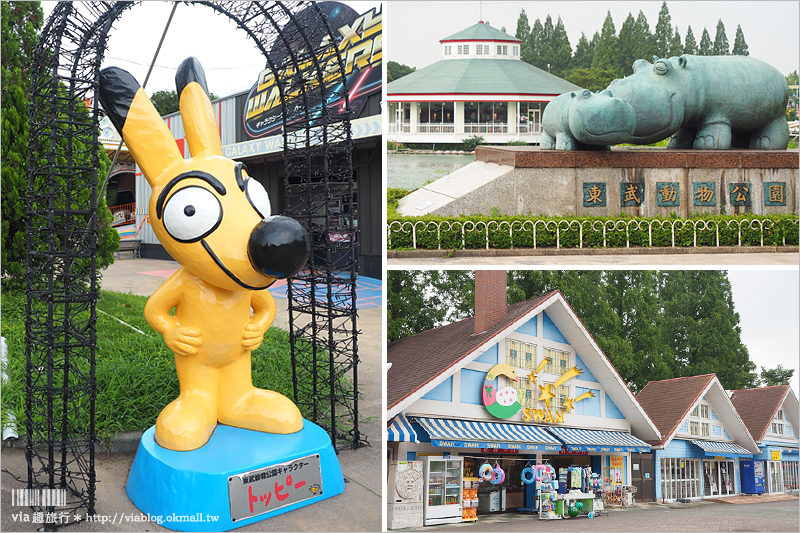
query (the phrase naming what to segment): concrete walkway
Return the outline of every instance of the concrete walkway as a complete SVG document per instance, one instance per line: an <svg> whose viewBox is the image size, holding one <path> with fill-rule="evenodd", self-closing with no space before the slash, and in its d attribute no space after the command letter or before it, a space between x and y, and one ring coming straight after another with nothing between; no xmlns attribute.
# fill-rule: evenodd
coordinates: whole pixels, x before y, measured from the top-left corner
<svg viewBox="0 0 800 533"><path fill-rule="evenodd" d="M578 531L595 532L691 531L696 532L727 531L797 531L800 523L798 516L798 498L790 500L770 502L759 505L728 505L706 501L686 504L637 504L635 508L613 509L590 520L585 516L556 520L539 520L538 515L514 513L482 515L477 522L435 526L397 531L425 531L429 533L441 533L445 531L456 531L463 533L470 531L517 532L547 531L564 532Z"/></svg>
<svg viewBox="0 0 800 533"><path fill-rule="evenodd" d="M338 457L347 483L343 494L310 506L240 528L236 531L380 531L382 527L382 497L381 454L384 429L382 422L382 381L381 377L382 343L382 306L372 306L359 310L359 387L362 398L359 402L360 429L367 437L372 447L341 451ZM98 479L96 513L109 518L107 523L83 521L69 527L68 531L168 531L151 521L141 521L143 515L126 496L125 486L134 455L130 453L100 453L95 460ZM104 290L148 296L179 266L176 262L122 257L103 273L101 286ZM11 490L27 486L13 478L26 479L26 466L23 450L5 447L2 452L2 469L0 500L2 508L0 531L36 531L43 525L20 521L20 514L32 515L29 507L11 507ZM276 297L278 312L273 326L288 330L288 316L285 299ZM375 280L369 280L366 290L375 290ZM374 305L374 294L370 294L370 303Z"/></svg>

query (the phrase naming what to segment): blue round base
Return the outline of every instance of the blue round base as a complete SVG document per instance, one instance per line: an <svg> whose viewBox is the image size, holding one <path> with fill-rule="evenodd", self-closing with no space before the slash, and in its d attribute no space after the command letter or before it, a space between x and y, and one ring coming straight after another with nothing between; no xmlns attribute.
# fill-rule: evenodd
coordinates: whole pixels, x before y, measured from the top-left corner
<svg viewBox="0 0 800 533"><path fill-rule="evenodd" d="M263 520L341 494L344 490L344 480L339 463L327 432L305 419L303 429L295 434L277 435L222 425L218 425L208 442L197 450L182 452L165 449L155 442L155 427L149 428L143 435L128 478L127 493L132 502L151 520L169 529L184 531L225 531Z"/></svg>

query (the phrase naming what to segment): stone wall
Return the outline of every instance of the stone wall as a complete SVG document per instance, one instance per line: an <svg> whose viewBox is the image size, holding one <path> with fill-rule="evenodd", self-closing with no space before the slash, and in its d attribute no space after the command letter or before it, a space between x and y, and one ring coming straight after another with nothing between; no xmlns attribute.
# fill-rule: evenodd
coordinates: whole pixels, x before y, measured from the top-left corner
<svg viewBox="0 0 800 533"><path fill-rule="evenodd" d="M512 170L453 200L432 213L448 216L471 214L547 215L614 216L623 213L633 216L687 216L692 213L763 214L798 212L798 151L677 151L616 148L609 152L565 152L543 151L530 147L480 147L476 148L476 160L512 166Z"/></svg>

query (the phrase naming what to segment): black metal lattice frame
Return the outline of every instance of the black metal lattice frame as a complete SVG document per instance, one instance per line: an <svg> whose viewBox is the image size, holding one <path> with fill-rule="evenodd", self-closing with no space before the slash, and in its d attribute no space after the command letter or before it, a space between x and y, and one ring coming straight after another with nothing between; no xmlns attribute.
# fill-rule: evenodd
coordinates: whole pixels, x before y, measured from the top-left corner
<svg viewBox="0 0 800 533"><path fill-rule="evenodd" d="M31 91L26 246L26 455L28 489L67 489L67 504L37 501L34 510L95 514L96 467L95 399L96 302L99 292L97 211L100 110L96 99L100 67L113 23L135 2L60 2L46 22L34 58ZM331 202L346 206L354 214L352 150L348 96L342 59L335 45L336 39L326 19L314 2L226 2L198 2L228 17L244 30L267 60L280 92L288 214L306 226L315 244L307 268L288 284L295 400L329 431L339 447L355 447L365 442L358 430L355 289L356 271L355 220L336 230L336 237L345 236L345 245L334 244ZM286 94L297 95L289 109ZM324 392L308 399L307 390ZM274 47L283 48L285 54L275 56ZM87 109L82 102L91 99L93 105Z"/></svg>

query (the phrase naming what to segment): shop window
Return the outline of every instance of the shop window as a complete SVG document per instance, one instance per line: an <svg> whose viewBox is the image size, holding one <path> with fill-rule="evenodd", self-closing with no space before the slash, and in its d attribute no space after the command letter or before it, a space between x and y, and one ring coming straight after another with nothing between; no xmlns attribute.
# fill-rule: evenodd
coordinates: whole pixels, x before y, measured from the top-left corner
<svg viewBox="0 0 800 533"><path fill-rule="evenodd" d="M706 405L701 405L700 408L700 417L703 418L709 418L709 407Z"/></svg>
<svg viewBox="0 0 800 533"><path fill-rule="evenodd" d="M519 342L507 340L506 342L507 358L506 363L512 366L517 367L519 366L519 350L520 344Z"/></svg>
<svg viewBox="0 0 800 533"><path fill-rule="evenodd" d="M661 494L663 499L674 500L680 498L695 498L700 496L699 461L695 459L671 458L660 458L661 484Z"/></svg>
<svg viewBox="0 0 800 533"><path fill-rule="evenodd" d="M502 46L502 55L506 55L508 54L507 49L508 48L507 45L503 45L505 46Z"/></svg>
<svg viewBox="0 0 800 533"><path fill-rule="evenodd" d="M696 405L693 409L691 413L691 416L695 417L699 417L698 416L699 405Z"/></svg>
<svg viewBox="0 0 800 533"><path fill-rule="evenodd" d="M562 374L566 373L570 369L569 352L558 351L558 366L557 373Z"/></svg>
<svg viewBox="0 0 800 533"><path fill-rule="evenodd" d="M561 411L565 410L564 404L565 400L569 397L569 385L562 385L557 388L556 394L556 399L557 397L556 408L557 410Z"/></svg>
<svg viewBox="0 0 800 533"><path fill-rule="evenodd" d="M699 434L699 426L698 422L691 422L690 425L690 434L695 436Z"/></svg>
<svg viewBox="0 0 800 533"><path fill-rule="evenodd" d="M547 362L544 368L544 372L556 373L556 359L557 351L549 348L544 348L544 356Z"/></svg>
<svg viewBox="0 0 800 533"><path fill-rule="evenodd" d="M703 423L701 424L702 436L709 436L709 424L707 423Z"/></svg>

